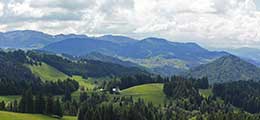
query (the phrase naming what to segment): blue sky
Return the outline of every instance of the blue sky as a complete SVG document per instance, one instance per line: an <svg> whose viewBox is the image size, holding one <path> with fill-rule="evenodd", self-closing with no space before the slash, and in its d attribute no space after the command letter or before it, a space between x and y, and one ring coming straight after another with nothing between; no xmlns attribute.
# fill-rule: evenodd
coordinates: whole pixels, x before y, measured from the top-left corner
<svg viewBox="0 0 260 120"><path fill-rule="evenodd" d="M258 10L260 10L260 0L256 0L256 5Z"/></svg>
<svg viewBox="0 0 260 120"><path fill-rule="evenodd" d="M23 29L37 30L52 34L69 33L84 34L96 36L107 34L111 34L124 35L140 39L147 37L162 37L173 41L186 42L195 42L207 47L255 47L260 48L260 0L36 0L12 0L0 0L0 31L25 30Z"/></svg>

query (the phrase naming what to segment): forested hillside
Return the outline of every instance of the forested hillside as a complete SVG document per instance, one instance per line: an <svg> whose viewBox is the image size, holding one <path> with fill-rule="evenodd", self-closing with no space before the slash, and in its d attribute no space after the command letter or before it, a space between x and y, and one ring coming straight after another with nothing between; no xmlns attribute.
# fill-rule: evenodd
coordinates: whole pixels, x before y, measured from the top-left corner
<svg viewBox="0 0 260 120"><path fill-rule="evenodd" d="M35 52L27 52L28 56L34 61L39 62L43 62L53 67L66 74L70 76L75 75L80 75L86 78L91 77L98 77L117 76L129 75L142 74L148 74L148 72L142 69L135 67L127 67L117 64L99 61L93 60L82 59L74 61L56 55L48 54L43 54Z"/></svg>
<svg viewBox="0 0 260 120"><path fill-rule="evenodd" d="M260 68L259 68L252 64L245 61L240 58L233 55L229 55L220 58L210 63L202 65L192 69L187 73L186 72L186 76L198 78L204 77L208 77L210 83L217 83L234 81L245 80L250 80L259 81L260 79Z"/></svg>

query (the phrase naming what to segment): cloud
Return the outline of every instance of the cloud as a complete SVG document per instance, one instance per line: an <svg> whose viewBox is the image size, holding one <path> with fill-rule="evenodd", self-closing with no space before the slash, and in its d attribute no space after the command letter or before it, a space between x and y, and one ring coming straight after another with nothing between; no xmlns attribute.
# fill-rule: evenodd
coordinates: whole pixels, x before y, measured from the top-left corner
<svg viewBox="0 0 260 120"><path fill-rule="evenodd" d="M166 38L173 41L190 42L196 42L209 47L240 47L245 46L256 47L260 47L260 4L258 0L173 0L90 0L37 0L37 2L30 0L3 0L0 4L0 31L7 31L19 29L29 29L38 30L53 34L64 33L76 33L93 35L112 34L121 34L141 39L142 38L152 36Z"/></svg>
<svg viewBox="0 0 260 120"><path fill-rule="evenodd" d="M0 2L0 16L4 15L3 14L4 8L4 4Z"/></svg>

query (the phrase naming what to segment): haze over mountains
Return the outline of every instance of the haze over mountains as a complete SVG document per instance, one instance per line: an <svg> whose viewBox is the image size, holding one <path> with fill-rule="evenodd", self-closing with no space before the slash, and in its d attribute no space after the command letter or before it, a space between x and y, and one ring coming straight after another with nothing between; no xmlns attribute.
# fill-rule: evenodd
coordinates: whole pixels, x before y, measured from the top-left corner
<svg viewBox="0 0 260 120"><path fill-rule="evenodd" d="M28 49L35 49L43 47L51 43L59 41L70 38L84 38L87 36L83 35L76 35L72 34L66 35L61 34L59 35L52 35L46 34L42 32L29 30L24 30L20 31L16 31L4 32L5 33L0 32L0 47L3 48L9 48Z"/></svg>
<svg viewBox="0 0 260 120"><path fill-rule="evenodd" d="M41 32L35 31L26 30L24 31L15 31L3 33L0 34L0 47L3 48L28 49L37 49L53 53L64 54L72 56L77 56L80 58L84 58L92 60L96 60L106 62L117 64L127 67L133 67L133 66L147 69L148 70L153 73L169 76L169 75L180 74L184 73L190 69L198 66L202 64L206 64L211 62L219 58L230 54L225 52L210 51L202 47L195 43L188 43L172 42L165 39L151 37L140 40L138 40L124 36L120 36L106 35L99 37L89 37L85 35L77 35L73 34L67 35L49 35ZM238 50L234 51L230 51L231 53L239 56L248 62L259 65L258 57L256 55L258 54L257 50Z"/></svg>
<svg viewBox="0 0 260 120"><path fill-rule="evenodd" d="M177 74L182 72L190 68L201 64L206 63L222 56L227 55L227 53L223 52L215 52L209 51L205 49L194 43L183 43L171 42L164 39L158 38L147 38L139 41L124 37L123 36L124 42L113 42L113 39L118 40L123 37L118 36L111 37L111 36L103 40L100 37L98 40L94 38L74 38L68 39L50 44L43 48L43 50L55 53L62 53L71 55L76 56L84 56L93 52L101 53L105 55L119 58L123 60L129 61L151 69L152 72L167 75Z"/></svg>

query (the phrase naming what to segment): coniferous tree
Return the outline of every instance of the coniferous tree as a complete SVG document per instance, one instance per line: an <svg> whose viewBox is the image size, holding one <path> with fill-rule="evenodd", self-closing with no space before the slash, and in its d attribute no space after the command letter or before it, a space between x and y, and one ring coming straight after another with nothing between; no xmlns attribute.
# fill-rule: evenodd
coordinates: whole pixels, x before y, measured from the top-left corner
<svg viewBox="0 0 260 120"><path fill-rule="evenodd" d="M47 108L45 110L46 114L51 114L49 115L53 114L53 107L54 109L53 105L54 107L53 103L54 105L53 100L53 96L49 95L47 98L46 104L45 108Z"/></svg>
<svg viewBox="0 0 260 120"><path fill-rule="evenodd" d="M25 91L27 92L24 92L20 101L19 106L19 111L25 113L33 113L34 111L34 102L33 98L32 89L28 89L28 90Z"/></svg>
<svg viewBox="0 0 260 120"><path fill-rule="evenodd" d="M66 86L64 98L64 101L71 101L71 93L70 89Z"/></svg>
<svg viewBox="0 0 260 120"><path fill-rule="evenodd" d="M13 110L11 111L15 112L18 112L18 104L17 100L14 100L13 105Z"/></svg>
<svg viewBox="0 0 260 120"><path fill-rule="evenodd" d="M26 96L24 92L20 100L19 105L19 112L20 112L24 113L25 111L26 102L25 98Z"/></svg>
<svg viewBox="0 0 260 120"><path fill-rule="evenodd" d="M3 101L1 102L0 103L0 110L5 110L5 102Z"/></svg>
<svg viewBox="0 0 260 120"><path fill-rule="evenodd" d="M45 100L42 94L38 94L40 95L36 95L35 100L35 111L36 113L40 113L40 114L44 113L45 107Z"/></svg>
<svg viewBox="0 0 260 120"><path fill-rule="evenodd" d="M53 110L53 114L58 116L61 117L63 116L63 113L60 101L59 99L56 99Z"/></svg>
<svg viewBox="0 0 260 120"><path fill-rule="evenodd" d="M80 102L82 102L86 100L87 100L88 97L87 92L81 92L80 95Z"/></svg>
<svg viewBox="0 0 260 120"><path fill-rule="evenodd" d="M26 111L24 112L29 113L33 113L34 111L34 102L33 98L32 89L28 89L26 92L26 104L25 109Z"/></svg>

